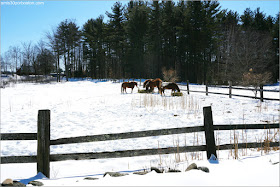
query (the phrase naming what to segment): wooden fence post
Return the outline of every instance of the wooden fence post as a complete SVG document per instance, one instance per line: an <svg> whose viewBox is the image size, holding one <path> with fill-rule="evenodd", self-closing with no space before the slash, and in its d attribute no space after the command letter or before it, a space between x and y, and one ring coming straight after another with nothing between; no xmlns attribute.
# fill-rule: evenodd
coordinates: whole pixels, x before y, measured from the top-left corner
<svg viewBox="0 0 280 187"><path fill-rule="evenodd" d="M45 176L49 178L50 176L50 110L39 110L38 113L38 119L37 126L38 124L37 139L37 172L42 172Z"/></svg>
<svg viewBox="0 0 280 187"><path fill-rule="evenodd" d="M206 81L206 96L208 96L208 83Z"/></svg>
<svg viewBox="0 0 280 187"><path fill-rule="evenodd" d="M260 88L260 99L262 103L263 101L263 85L261 83Z"/></svg>
<svg viewBox="0 0 280 187"><path fill-rule="evenodd" d="M189 80L187 80L187 92L189 96Z"/></svg>
<svg viewBox="0 0 280 187"><path fill-rule="evenodd" d="M216 151L216 147L214 134L214 130L212 114L211 106L207 106L209 107L203 107L204 123L205 136L206 142L206 147L207 159L209 159L211 155L212 154L213 154L217 157Z"/></svg>
<svg viewBox="0 0 280 187"><path fill-rule="evenodd" d="M232 98L232 81L229 81L229 98Z"/></svg>

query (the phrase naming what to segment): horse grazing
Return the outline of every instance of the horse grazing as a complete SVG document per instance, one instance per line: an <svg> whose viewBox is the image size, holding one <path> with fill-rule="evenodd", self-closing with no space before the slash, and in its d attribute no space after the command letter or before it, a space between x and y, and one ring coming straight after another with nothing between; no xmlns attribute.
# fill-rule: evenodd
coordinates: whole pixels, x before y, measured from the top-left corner
<svg viewBox="0 0 280 187"><path fill-rule="evenodd" d="M152 79L148 79L146 80L145 80L143 84L143 88L146 88L147 84L151 81L152 81Z"/></svg>
<svg viewBox="0 0 280 187"><path fill-rule="evenodd" d="M161 90L161 95L163 93L165 96L164 91L166 89L170 89L173 91L170 91L175 93L175 91L181 92L180 91L180 90L177 84L175 83L170 83L165 86L164 85L162 89Z"/></svg>
<svg viewBox="0 0 280 187"><path fill-rule="evenodd" d="M151 89L149 90L154 90L154 87L157 87L158 88L158 92L159 94L162 86L162 80L158 78L153 80L152 80L148 82L146 86L146 90Z"/></svg>
<svg viewBox="0 0 280 187"><path fill-rule="evenodd" d="M134 87L134 86L138 87L137 82L124 82L123 84L122 82L121 89L121 93L123 93L125 91L127 94L126 89L127 88L131 88L132 89L131 92L132 94Z"/></svg>

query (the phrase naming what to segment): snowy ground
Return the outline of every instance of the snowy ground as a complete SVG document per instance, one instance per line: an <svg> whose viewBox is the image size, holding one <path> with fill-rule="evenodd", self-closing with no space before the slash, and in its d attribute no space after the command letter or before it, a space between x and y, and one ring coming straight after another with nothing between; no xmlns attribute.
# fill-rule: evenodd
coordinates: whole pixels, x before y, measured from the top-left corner
<svg viewBox="0 0 280 187"><path fill-rule="evenodd" d="M121 83L85 81L42 84L24 83L11 85L1 90L1 133L37 132L37 115L39 109L51 109L51 139L80 136L160 129L203 125L203 115L202 111L204 106L212 106L214 124L241 124L264 123L279 123L279 101L266 101L262 103L258 100L239 97L228 98L227 96L197 93L186 94L182 97L170 97L170 91L166 91L166 96L163 97L156 93L152 94L139 94L136 87L131 95L129 88L127 94L121 94ZM173 185L193 186L218 185L256 185L265 186L270 185L279 186L279 164L271 164L279 161L279 151L272 151L267 154L256 149L238 151L239 159L235 160L230 151L219 151L218 156L221 164L215 165L207 163L205 152L180 154L180 160L176 154L110 159L51 162L51 180L42 180L46 186L68 185L80 186L87 185L139 185ZM51 146L51 154L70 153L97 152L136 149L159 148L181 146L201 145L205 144L204 132L187 134L141 138L134 139L88 143ZM87 176L92 176L96 174L103 174L109 171L127 171L150 168L152 166L184 170L194 161L199 166L209 167L211 173L205 173L201 171L193 171L178 173L168 173L160 174L150 173L145 176L136 176L131 174L120 178L115 178L108 176L96 175L101 179L94 181L82 180ZM1 156L36 155L36 141L1 141ZM28 178L36 174L36 164L1 164L1 181L7 178L19 179ZM268 136L279 142L279 129L270 131L262 130L234 131L240 143L262 141ZM234 135L233 131L216 131L216 144L233 143ZM196 85L190 85L190 90L204 90L206 86ZM265 92L265 97L279 98L279 93L271 93ZM268 86L263 89L270 89L279 90L279 86ZM220 88L209 88L209 91L222 92ZM242 91L242 94L254 95L252 91ZM233 90L233 94L240 94L241 90Z"/></svg>

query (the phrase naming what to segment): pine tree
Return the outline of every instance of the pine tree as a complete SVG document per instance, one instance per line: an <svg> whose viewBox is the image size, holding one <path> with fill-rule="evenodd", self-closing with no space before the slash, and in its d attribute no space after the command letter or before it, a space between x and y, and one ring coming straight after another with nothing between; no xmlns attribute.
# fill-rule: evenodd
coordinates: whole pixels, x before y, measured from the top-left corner
<svg viewBox="0 0 280 187"><path fill-rule="evenodd" d="M204 26L202 30L204 41L202 41L203 45L203 66L201 70L202 74L201 73L201 78L202 82L206 83L207 82L211 82L212 77L211 76L210 69L212 64L212 60L216 55L218 44L218 38L220 34L219 27L220 19L219 15L220 11L219 3L216 1L204 1L203 4L203 10L205 11L204 22Z"/></svg>
<svg viewBox="0 0 280 187"><path fill-rule="evenodd" d="M176 47L175 49L176 43L176 32L175 7L175 3L172 1L165 1L163 2L162 3L162 38L163 42L162 46L163 50L163 66L167 69L175 69L176 59Z"/></svg>
<svg viewBox="0 0 280 187"><path fill-rule="evenodd" d="M148 21L148 10L145 2L141 1L136 1L138 2L133 2L133 4L132 5L130 1L130 7L134 7L133 8L129 8L128 11L126 15L127 22L126 29L128 44L127 52L126 59L127 57L126 70L125 68L126 74L127 72L126 77L145 77L145 72L146 66L145 68L144 58L146 50Z"/></svg>
<svg viewBox="0 0 280 187"><path fill-rule="evenodd" d="M63 48L62 43L58 35L58 28L54 29L53 28L52 32L45 33L49 41L49 45L51 48L56 57L56 68L57 78L57 82L60 82L60 72L61 74L60 67L60 57L63 53Z"/></svg>
<svg viewBox="0 0 280 187"><path fill-rule="evenodd" d="M88 61L89 71L91 77L94 78L103 78L105 75L105 53L106 49L104 48L105 40L104 42L105 34L105 26L103 22L103 16L100 16L96 19L91 19L86 22L83 27L84 45L83 44L84 52L84 60Z"/></svg>
<svg viewBox="0 0 280 187"><path fill-rule="evenodd" d="M263 31L269 31L269 29L266 18L264 13L260 11L260 10L259 6L254 12L254 18L252 23L252 27L254 30Z"/></svg>
<svg viewBox="0 0 280 187"><path fill-rule="evenodd" d="M148 75L154 78L159 77L161 77L162 61L161 52L162 54L162 41L161 37L162 31L161 32L162 28L161 22L162 18L161 13L161 6L159 2L157 1L153 1L150 6L149 14L148 33L147 37L148 39L147 43L148 47L147 62L148 62L147 66L148 70L149 70Z"/></svg>
<svg viewBox="0 0 280 187"><path fill-rule="evenodd" d="M243 14L243 15L240 16L240 17L242 24L242 29L245 30L252 27L253 25L254 19L254 15L253 10L252 12L250 8L246 8Z"/></svg>
<svg viewBox="0 0 280 187"><path fill-rule="evenodd" d="M113 6L112 9L112 13L106 12L106 14L109 18L110 19L108 25L107 24L108 32L107 39L106 39L109 43L109 52L111 64L111 71L113 72L115 79L116 77L120 78L123 76L124 68L124 60L126 44L126 35L124 27L124 23L125 19L124 14L124 8L120 2L116 2Z"/></svg>
<svg viewBox="0 0 280 187"><path fill-rule="evenodd" d="M74 72L74 64L73 59L71 56L73 57L74 52L73 52L75 48L80 41L80 33L79 28L73 20L71 20L66 19L66 20L61 22L58 27L56 35L60 44L62 51L63 51L65 68L66 79L68 82L68 78L72 75L69 73Z"/></svg>
<svg viewBox="0 0 280 187"><path fill-rule="evenodd" d="M202 30L205 24L203 18L204 17L203 4L201 1L188 1L187 4L187 11L188 15L186 17L186 22L188 22L189 34L187 35L188 55L187 59L188 67L188 79L192 82L198 82L199 80L199 71L201 67L203 60L202 51L203 53L203 42L204 38L203 34L203 30Z"/></svg>

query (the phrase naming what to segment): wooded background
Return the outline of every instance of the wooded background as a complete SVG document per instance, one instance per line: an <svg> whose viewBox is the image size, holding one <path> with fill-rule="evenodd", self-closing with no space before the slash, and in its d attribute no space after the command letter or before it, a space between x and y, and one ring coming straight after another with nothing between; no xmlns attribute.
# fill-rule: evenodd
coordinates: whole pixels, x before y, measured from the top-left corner
<svg viewBox="0 0 280 187"><path fill-rule="evenodd" d="M180 1L176 3L172 1L131 1L125 5L118 1L114 4L111 11L104 14L109 18L105 23L103 15L88 20L81 28L72 20L68 19L64 20L53 29L46 33L38 43L23 42L21 46L12 46L1 58L1 71L6 72L11 69L19 74L42 74L59 73L65 70L66 80L70 77L113 78L163 78L163 71L171 71L176 74L177 81L184 81L188 80L193 83L213 83L222 84L226 81L231 81L235 84L243 81L244 75L249 73L262 76L263 73L267 82L276 82L279 77L279 13L274 17L265 15L259 8L255 10L245 9L242 15L235 12L222 9L218 1Z"/></svg>

